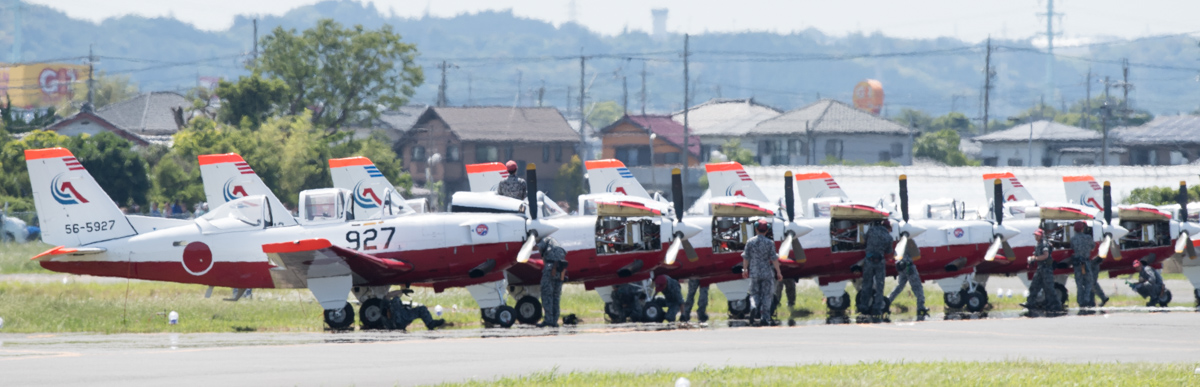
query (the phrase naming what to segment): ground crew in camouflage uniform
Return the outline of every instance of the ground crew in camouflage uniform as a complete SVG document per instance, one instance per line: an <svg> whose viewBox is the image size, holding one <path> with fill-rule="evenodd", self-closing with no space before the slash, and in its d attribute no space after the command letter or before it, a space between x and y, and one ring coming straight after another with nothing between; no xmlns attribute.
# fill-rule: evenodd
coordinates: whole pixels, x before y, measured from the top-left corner
<svg viewBox="0 0 1200 387"><path fill-rule="evenodd" d="M1029 263L1037 266L1029 289L1030 299L1021 306L1031 309L1037 308L1052 311L1062 311L1062 305L1058 293L1054 285L1053 270L1054 263L1051 254L1053 248L1049 242L1043 239L1044 230L1038 229L1033 233L1037 242L1033 256L1029 257ZM1045 294L1041 304L1036 303L1039 292Z"/></svg>
<svg viewBox="0 0 1200 387"><path fill-rule="evenodd" d="M706 309L708 301L708 295L709 285L700 286L700 281L694 278L688 280L688 290L686 298L682 307L680 321L685 322L690 321L692 307L694 303L697 308L697 318L702 323L708 320ZM698 304L696 299L696 294L699 293Z"/></svg>
<svg viewBox="0 0 1200 387"><path fill-rule="evenodd" d="M1092 290L1094 286L1093 279L1088 263L1091 259L1091 253L1095 248L1095 243L1091 234L1085 233L1086 225L1083 221L1076 221L1073 226L1074 232L1070 239L1072 250L1071 263L1074 269L1074 277L1077 288L1077 304L1081 307L1089 307L1094 306L1094 299L1092 294Z"/></svg>
<svg viewBox="0 0 1200 387"><path fill-rule="evenodd" d="M1087 262L1088 270L1092 278L1092 291L1093 295L1100 298L1100 302L1099 306L1103 307L1109 300L1098 282L1100 270L1100 266L1102 259L1098 257L1091 259ZM1094 298L1093 303L1094 305Z"/></svg>
<svg viewBox="0 0 1200 387"><path fill-rule="evenodd" d="M656 276L654 280L655 286L655 290L663 295L667 308L665 319L669 322L674 322L683 302L681 287L678 281L666 275Z"/></svg>
<svg viewBox="0 0 1200 387"><path fill-rule="evenodd" d="M406 305L399 296L389 299L387 305L387 311L390 317L384 320L385 327L389 329L394 329L405 330L407 326L417 319L421 319L428 330L433 330L445 324L444 319L433 319L427 307L423 305L418 305L414 306L410 303Z"/></svg>
<svg viewBox="0 0 1200 387"><path fill-rule="evenodd" d="M861 307L859 311L872 315L880 315L884 314L885 299L883 293L884 280L886 275L885 259L894 255L892 248L893 239L890 233L890 221L884 220L878 222L870 227L866 236L866 258L863 266L861 291L869 298L869 309L864 311Z"/></svg>
<svg viewBox="0 0 1200 387"><path fill-rule="evenodd" d="M893 302L903 289L906 284L910 285L917 302L917 315L928 314L929 310L925 306L925 298L922 281L918 272L910 256L906 252L901 260L896 263L897 277L898 283L888 298L889 302Z"/></svg>
<svg viewBox="0 0 1200 387"><path fill-rule="evenodd" d="M557 327L559 318L562 287L565 279L567 265L565 249L560 246L556 240L551 237L545 237L540 240L537 245L543 261L542 277L540 282L541 300L544 311L544 320L539 326Z"/></svg>
<svg viewBox="0 0 1200 387"><path fill-rule="evenodd" d="M777 253L773 240L765 235L771 229L766 220L759 220L755 227L757 234L746 243L743 253L743 278L751 278L750 294L758 309L756 313L751 313L750 320L752 324L771 325L771 306L773 301L775 282L782 279ZM760 321L756 322L757 317Z"/></svg>
<svg viewBox="0 0 1200 387"><path fill-rule="evenodd" d="M1143 297L1148 297L1148 302L1146 306L1150 307L1158 305L1159 300L1164 288L1164 284L1162 279L1157 270L1151 265L1152 259L1143 258L1142 260L1135 260L1133 264L1138 271L1139 277L1139 281L1129 285Z"/></svg>
<svg viewBox="0 0 1200 387"><path fill-rule="evenodd" d="M632 284L622 284L614 286L612 294L612 301L614 308L618 314L615 323L622 323L629 319L633 321L640 321L640 299L642 295L640 291Z"/></svg>
<svg viewBox="0 0 1200 387"><path fill-rule="evenodd" d="M794 311L796 292L796 280L789 278L789 279L778 281L776 282L774 300L772 307L772 316L781 303L784 297L787 297L788 316L790 319Z"/></svg>
<svg viewBox="0 0 1200 387"><path fill-rule="evenodd" d="M497 188L497 194L521 200L526 200L526 181L516 175L517 165L515 161L510 160L506 164L506 168L508 173L508 177L500 182Z"/></svg>

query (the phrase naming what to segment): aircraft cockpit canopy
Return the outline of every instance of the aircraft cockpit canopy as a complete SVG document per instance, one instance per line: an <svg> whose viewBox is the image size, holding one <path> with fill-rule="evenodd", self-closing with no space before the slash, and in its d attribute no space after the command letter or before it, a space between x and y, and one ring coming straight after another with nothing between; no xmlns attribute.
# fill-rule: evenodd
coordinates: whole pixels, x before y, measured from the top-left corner
<svg viewBox="0 0 1200 387"><path fill-rule="evenodd" d="M240 198L221 205L199 218L198 222L205 233L264 228L272 223L270 208L266 196L258 195Z"/></svg>
<svg viewBox="0 0 1200 387"><path fill-rule="evenodd" d="M333 188L308 190L300 193L299 212L301 222L308 224L345 221L348 210L348 190Z"/></svg>

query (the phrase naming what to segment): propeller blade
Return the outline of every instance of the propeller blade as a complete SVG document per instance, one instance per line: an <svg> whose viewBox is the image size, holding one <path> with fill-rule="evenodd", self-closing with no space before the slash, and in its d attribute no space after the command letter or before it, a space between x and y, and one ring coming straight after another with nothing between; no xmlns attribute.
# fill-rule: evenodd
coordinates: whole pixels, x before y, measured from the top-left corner
<svg viewBox="0 0 1200 387"><path fill-rule="evenodd" d="M677 256L682 244L683 240L682 238L675 238L670 245L664 258L664 264L668 266L674 265Z"/></svg>
<svg viewBox="0 0 1200 387"><path fill-rule="evenodd" d="M675 219L677 222L681 220L683 216L684 208L683 185L681 174L681 170L675 167L672 171L672 196L675 212Z"/></svg>
<svg viewBox="0 0 1200 387"><path fill-rule="evenodd" d="M528 203L530 216L532 220L537 220L540 214L540 210L538 206L537 195L538 189L536 169L536 165L532 163L527 164L526 179L527 186L526 193Z"/></svg>
<svg viewBox="0 0 1200 387"><path fill-rule="evenodd" d="M792 234L788 233L786 236L781 245L778 255L779 259L786 259L790 256L790 252L792 251L793 247L792 243L794 239Z"/></svg>
<svg viewBox="0 0 1200 387"><path fill-rule="evenodd" d="M1108 257L1112 243L1111 236L1105 235L1098 250L1098 256L1103 259L1105 259Z"/></svg>
<svg viewBox="0 0 1200 387"><path fill-rule="evenodd" d="M1191 245L1189 244L1185 250L1189 259L1193 259L1193 260L1197 258L1197 253L1195 247Z"/></svg>
<svg viewBox="0 0 1200 387"><path fill-rule="evenodd" d="M1103 185L1103 193L1105 225L1112 225L1112 206L1111 187L1109 181L1105 181Z"/></svg>
<svg viewBox="0 0 1200 387"><path fill-rule="evenodd" d="M1000 250L1003 246L1004 240L998 236L997 236L989 247L985 254L984 260L989 262L994 260L995 256Z"/></svg>
<svg viewBox="0 0 1200 387"><path fill-rule="evenodd" d="M906 251L909 240L909 236L905 233L898 242L895 247L895 254L894 259L899 262L903 257Z"/></svg>
<svg viewBox="0 0 1200 387"><path fill-rule="evenodd" d="M1006 240L1002 243L1006 259L1010 261L1016 260L1017 256L1016 256L1015 252Z"/></svg>
<svg viewBox="0 0 1200 387"><path fill-rule="evenodd" d="M699 257L689 240L683 238L682 243L683 249L687 257L689 262L696 262Z"/></svg>
<svg viewBox="0 0 1200 387"><path fill-rule="evenodd" d="M1176 241L1175 246L1175 253L1178 254L1184 253L1188 246L1191 245L1189 236L1187 232L1181 232Z"/></svg>
<svg viewBox="0 0 1200 387"><path fill-rule="evenodd" d="M520 249L517 256L517 263L525 263L529 260L537 241L536 233L531 232L525 242Z"/></svg>
<svg viewBox="0 0 1200 387"><path fill-rule="evenodd" d="M1179 192L1177 196L1177 202L1181 207L1180 211L1180 215L1179 222L1186 222L1189 220L1187 204L1188 204L1188 197L1187 186L1186 181L1180 181Z"/></svg>
<svg viewBox="0 0 1200 387"><path fill-rule="evenodd" d="M793 177L793 173L790 171L785 171L785 177L784 188L785 210L788 222L793 222L795 215L795 201L793 185L794 184Z"/></svg>
<svg viewBox="0 0 1200 387"><path fill-rule="evenodd" d="M1114 242L1110 242L1111 255L1118 261L1122 260L1122 257L1119 243ZM1111 236L1105 238L1112 241Z"/></svg>
<svg viewBox="0 0 1200 387"><path fill-rule="evenodd" d="M806 263L806 255L804 250L798 238L792 239L792 250L791 250L795 257L793 260L798 263Z"/></svg>
<svg viewBox="0 0 1200 387"><path fill-rule="evenodd" d="M1003 220L1003 203L1004 201L1002 183L1001 179L997 178L994 182L993 212L997 225L1001 225Z"/></svg>
<svg viewBox="0 0 1200 387"><path fill-rule="evenodd" d="M907 177L903 174L899 176L899 196L902 218L906 223L909 221L908 194Z"/></svg>

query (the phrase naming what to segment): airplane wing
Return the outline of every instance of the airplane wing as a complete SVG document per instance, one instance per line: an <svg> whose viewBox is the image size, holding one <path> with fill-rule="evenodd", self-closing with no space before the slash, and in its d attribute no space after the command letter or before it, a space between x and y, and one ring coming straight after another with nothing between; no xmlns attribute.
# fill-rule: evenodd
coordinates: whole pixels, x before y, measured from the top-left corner
<svg viewBox="0 0 1200 387"><path fill-rule="evenodd" d="M262 245L262 250L276 267L272 271L273 278L281 282L295 284L299 287L308 287L325 309L335 309L343 306L347 295L356 277L368 282L412 270L412 266L404 262L378 257L333 245L327 239L307 239L288 242L275 243Z"/></svg>

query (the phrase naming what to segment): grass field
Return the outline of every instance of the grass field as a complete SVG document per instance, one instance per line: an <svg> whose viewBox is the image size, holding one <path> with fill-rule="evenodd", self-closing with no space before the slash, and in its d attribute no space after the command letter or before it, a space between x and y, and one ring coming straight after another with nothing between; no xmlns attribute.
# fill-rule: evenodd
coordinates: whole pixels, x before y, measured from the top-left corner
<svg viewBox="0 0 1200 387"><path fill-rule="evenodd" d="M1194 373L1195 364L1119 363L1072 364L1026 361L1002 362L863 363L842 365L811 365L753 368L740 367L712 368L703 367L689 372L663 372L641 373L600 372L566 373L548 372L495 380L441 385L451 386L673 386L680 377L687 378L692 386L747 385L785 386L802 385L839 386L896 385L956 385L991 386L1028 385L1126 385L1133 386L1194 385L1200 382L1200 376Z"/></svg>
<svg viewBox="0 0 1200 387"><path fill-rule="evenodd" d="M104 333L153 332L323 331L324 327L320 308L307 289L277 290L256 290L253 298L234 302L222 301L231 294L228 288L218 288L210 299L204 299L205 286L140 281L100 283L78 281L56 282L31 283L18 281L0 282L0 316L5 322L0 332L100 332ZM451 289L439 294L419 287L412 298L434 309L437 304L443 307L443 317L456 328L476 328L481 327L477 305L465 289ZM585 323L603 323L602 302L595 292L585 291L581 285L569 285L564 288L562 308L564 314L575 313ZM820 291L815 287L799 288L795 318L825 318L826 314ZM713 286L708 312L714 321L726 320L727 310L725 297ZM914 301L910 292L904 291L893 306L893 315L913 317ZM1023 298L1018 295L1011 298L995 299L991 302L997 310L1018 310ZM927 285L928 306L936 313L944 309L941 293ZM1131 297L1114 297L1109 306L1142 305L1144 301ZM167 315L172 309L181 315L180 325L166 325ZM423 330L422 324L413 324L411 330ZM786 318L782 309L778 317Z"/></svg>
<svg viewBox="0 0 1200 387"><path fill-rule="evenodd" d="M29 259L53 247L47 244L39 242L32 242L30 243L0 243L0 274L29 273L51 273Z"/></svg>

